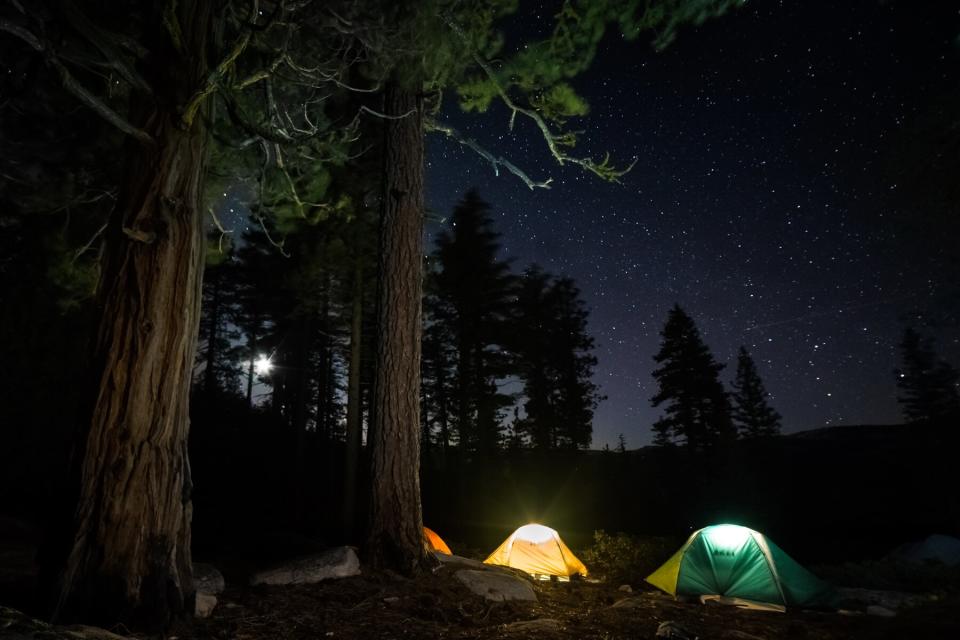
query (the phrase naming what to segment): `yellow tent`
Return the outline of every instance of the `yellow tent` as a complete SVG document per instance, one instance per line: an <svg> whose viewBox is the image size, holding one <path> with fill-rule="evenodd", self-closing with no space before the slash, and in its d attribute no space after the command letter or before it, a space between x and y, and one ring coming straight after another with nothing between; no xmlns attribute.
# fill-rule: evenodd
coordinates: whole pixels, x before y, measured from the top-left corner
<svg viewBox="0 0 960 640"><path fill-rule="evenodd" d="M568 577L575 574L586 576L588 572L586 567L570 550L559 537L557 531L539 524L529 524L519 528L504 541L484 562L490 564L507 566L521 570L536 576L563 576Z"/></svg>
<svg viewBox="0 0 960 640"><path fill-rule="evenodd" d="M448 555L452 555L452 552L446 543L432 530L425 526L423 527L425 543L427 547L430 551L439 552Z"/></svg>

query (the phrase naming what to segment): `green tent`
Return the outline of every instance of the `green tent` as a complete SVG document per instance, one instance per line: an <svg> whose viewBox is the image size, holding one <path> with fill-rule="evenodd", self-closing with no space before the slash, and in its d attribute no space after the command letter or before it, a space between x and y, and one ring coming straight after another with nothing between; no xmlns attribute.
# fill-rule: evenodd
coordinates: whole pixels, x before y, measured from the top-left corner
<svg viewBox="0 0 960 640"><path fill-rule="evenodd" d="M813 606L829 604L833 590L800 565L762 534L738 525L722 524L707 527L694 532L683 546L662 566L646 578L647 582L673 595L710 595L751 602L768 603L781 606Z"/></svg>

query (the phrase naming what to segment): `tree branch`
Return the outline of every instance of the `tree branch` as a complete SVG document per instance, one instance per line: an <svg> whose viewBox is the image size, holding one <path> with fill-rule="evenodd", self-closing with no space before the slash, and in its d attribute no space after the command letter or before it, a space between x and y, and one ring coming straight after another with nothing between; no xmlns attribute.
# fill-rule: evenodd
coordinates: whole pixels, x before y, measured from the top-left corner
<svg viewBox="0 0 960 640"><path fill-rule="evenodd" d="M549 178L541 182L537 182L532 179L522 170L508 160L502 157L496 157L490 152L482 147L473 139L464 137L452 126L433 120L429 120L424 123L427 130L442 133L462 145L471 149L492 165L495 175L499 176L499 170L501 166L522 180L530 190L537 188L549 189L553 179Z"/></svg>
<svg viewBox="0 0 960 640"><path fill-rule="evenodd" d="M495 89L503 102L511 112L509 128L513 127L517 114L523 115L532 120L540 131L552 156L562 166L566 163L576 164L605 180L616 182L624 175L630 171L637 162L637 157L624 169L618 169L610 165L609 152L600 163L589 157L580 158L568 155L560 147L565 143L568 147L575 138L572 134L554 133L541 115L535 110L518 105L508 94L487 61L472 49L463 31L450 18L444 18L445 22L467 47L474 62L479 66Z"/></svg>
<svg viewBox="0 0 960 640"><path fill-rule="evenodd" d="M202 104L221 84L222 80L227 74L237 59L247 47L252 37L253 28L244 28L242 33L228 54L208 76L206 84L194 94L185 107L181 119L181 125L185 130L190 128L198 110ZM250 12L250 24L255 25L259 10L259 0L252 0Z"/></svg>
<svg viewBox="0 0 960 640"><path fill-rule="evenodd" d="M394 115L385 114L370 108L362 104L359 110L379 118L389 120L400 120L408 117L416 113L416 109L411 109L404 114Z"/></svg>
<svg viewBox="0 0 960 640"><path fill-rule="evenodd" d="M109 223L105 223L99 227L86 244L79 248L74 254L71 262L76 262L85 252L89 250L95 241L103 232L107 227Z"/></svg>
<svg viewBox="0 0 960 640"><path fill-rule="evenodd" d="M24 27L13 23L6 19L0 19L0 30L16 36L36 51L42 54L47 65L54 69L60 77L63 87L96 113L102 118L124 133L133 137L146 144L155 144L152 136L128 122L74 78L67 67L63 64L48 42L44 41Z"/></svg>
<svg viewBox="0 0 960 640"><path fill-rule="evenodd" d="M214 223L220 234L218 241L218 253L223 254L223 240L225 236L233 233L233 230L226 230L222 225L213 208L209 206L208 210Z"/></svg>

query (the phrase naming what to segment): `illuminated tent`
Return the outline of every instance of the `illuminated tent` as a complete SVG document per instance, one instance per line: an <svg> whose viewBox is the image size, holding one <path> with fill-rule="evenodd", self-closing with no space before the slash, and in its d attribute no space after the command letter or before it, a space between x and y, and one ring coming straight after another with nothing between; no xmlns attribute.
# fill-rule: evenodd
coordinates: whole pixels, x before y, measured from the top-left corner
<svg viewBox="0 0 960 640"><path fill-rule="evenodd" d="M781 607L827 605L832 594L831 588L801 566L761 533L736 525L723 524L703 528L693 533L682 547L669 560L645 580L672 595L720 596L734 602L741 601L767 603Z"/></svg>
<svg viewBox="0 0 960 640"><path fill-rule="evenodd" d="M519 528L504 541L484 562L488 564L507 566L518 569L537 576L561 576L568 577L575 574L587 575L587 568L570 550L560 538L555 530L539 524L529 524Z"/></svg>
<svg viewBox="0 0 960 640"><path fill-rule="evenodd" d="M425 526L423 527L424 535L424 539L427 546L430 551L439 552L448 555L452 555L452 552L448 546L439 535L432 530Z"/></svg>

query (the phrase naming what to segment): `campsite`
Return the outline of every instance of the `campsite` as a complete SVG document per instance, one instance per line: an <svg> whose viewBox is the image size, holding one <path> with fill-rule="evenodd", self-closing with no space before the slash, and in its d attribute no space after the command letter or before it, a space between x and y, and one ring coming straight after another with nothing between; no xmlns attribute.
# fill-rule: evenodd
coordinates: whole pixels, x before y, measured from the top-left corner
<svg viewBox="0 0 960 640"><path fill-rule="evenodd" d="M371 569L356 557L335 559L345 576L297 584L326 563L336 533L305 535L277 528L277 520L261 518L272 509L269 486L261 501L244 490L245 507L223 505L222 511L197 521L195 546L198 586L216 591L213 612L174 633L183 638L592 638L900 638L951 638L960 626L960 566L954 560L958 539L926 532L946 529L956 505L934 495L924 502L907 479L924 463L924 483L952 487L949 461L957 442L932 429L917 439L907 428L845 427L778 437L758 457L755 443L730 455L763 461L724 475L711 475L709 483L653 446L638 451L574 453L562 460L528 454L493 465L471 461L440 470L431 465L425 474L425 517L431 526L423 538L438 561L429 572L413 580ZM0 527L0 602L30 611L35 538L26 527L6 520ZM670 520L689 517L712 523L720 554L700 557L680 574L677 559L703 532L683 529ZM479 595L456 576L459 570L505 573L511 590L518 582L522 599L502 601L486 582ZM814 479L763 484L760 479L776 474L788 479L811 457L821 460L815 498L802 500ZM616 508L601 497L619 498L616 486L656 486L651 477L671 475L677 480L655 492L630 493L631 506ZM755 491L728 493L723 514L716 508L714 481L731 486L757 485ZM22 633L34 627L6 609L0 617L11 633ZM778 561L768 565L752 539L761 540ZM685 594L678 577L693 583L720 580ZM449 503L451 485L470 497L460 505ZM554 527L515 523L535 516L550 520ZM810 596L802 603L794 595L783 608L782 591ZM753 529L721 523L725 517L751 523ZM661 579L673 569L673 589ZM318 575L335 575L339 569L320 569Z"/></svg>
<svg viewBox="0 0 960 640"><path fill-rule="evenodd" d="M960 14L953 2L809 0L10 0L0 3L0 640L193 640L515 638L722 640L960 638Z"/></svg>

